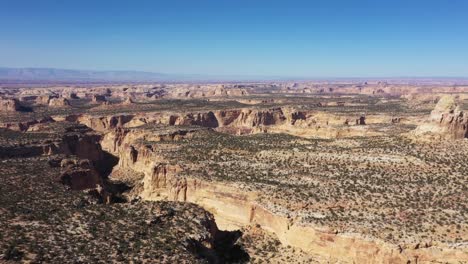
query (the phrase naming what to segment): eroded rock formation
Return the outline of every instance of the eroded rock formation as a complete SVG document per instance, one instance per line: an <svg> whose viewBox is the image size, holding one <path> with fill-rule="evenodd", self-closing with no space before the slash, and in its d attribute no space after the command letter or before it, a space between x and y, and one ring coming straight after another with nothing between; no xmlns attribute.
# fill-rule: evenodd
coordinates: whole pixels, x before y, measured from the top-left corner
<svg viewBox="0 0 468 264"><path fill-rule="evenodd" d="M216 97L233 97L244 96L248 94L247 90L240 88L227 88L223 85L213 86L205 85L207 86L200 86L184 87L172 89L168 90L168 96L174 98L195 98Z"/></svg>
<svg viewBox="0 0 468 264"><path fill-rule="evenodd" d="M16 99L0 99L0 107L1 111L10 112L12 112L19 111L20 107L19 101Z"/></svg>
<svg viewBox="0 0 468 264"><path fill-rule="evenodd" d="M97 188L101 189L103 185L103 181L101 177L95 169L91 161L86 159L63 159L61 162L62 173L59 179L62 184L69 186L72 190L76 190L93 189Z"/></svg>
<svg viewBox="0 0 468 264"><path fill-rule="evenodd" d="M235 229L250 225L255 225L275 234L282 243L296 247L310 253L329 257L334 261L362 263L423 263L443 260L452 263L462 259L468 259L468 254L454 248L439 247L433 244L423 245L395 245L379 239L367 237L353 233L344 233L319 227L271 210L257 200L257 193L241 191L235 184L231 183L212 182L188 177L183 175L183 170L180 166L171 164L158 155L154 149L148 145L138 144L138 138L143 138L144 134L132 135L128 130L126 134L113 134L120 139L106 145L113 146L112 151L119 153L120 161L115 170L128 170L143 176L137 180L141 185L138 192L133 194L147 200L165 200L191 202L200 205L214 214L218 223L222 228Z"/></svg>
<svg viewBox="0 0 468 264"><path fill-rule="evenodd" d="M65 98L64 97L61 97L57 98L51 98L48 103L49 106L54 107L65 107L70 105L69 101Z"/></svg>
<svg viewBox="0 0 468 264"><path fill-rule="evenodd" d="M53 99L57 98L59 97L55 94L44 94L46 95L41 95L37 96L35 102L40 105L49 105L50 101Z"/></svg>
<svg viewBox="0 0 468 264"><path fill-rule="evenodd" d="M87 115L77 116L69 116L73 121L77 121L93 129L94 130L102 132L111 130L115 128L122 127L125 123L129 122L133 119L134 115L122 114L121 115L101 116L91 116Z"/></svg>
<svg viewBox="0 0 468 264"><path fill-rule="evenodd" d="M282 108L258 109L239 109L181 113L171 112L152 114L145 114L131 115L127 114L106 116L94 116L84 115L74 118L79 122L101 132L110 131L118 127L136 127L145 124L160 124L174 126L199 126L213 128L221 132L240 135L244 134L267 133L284 133L304 137L327 138L331 138L355 136L374 135L379 133L369 130L365 116L360 116L356 117L341 115L336 115L324 112L299 110L289 107L280 107ZM375 122L380 122L379 119L374 117Z"/></svg>
<svg viewBox="0 0 468 264"><path fill-rule="evenodd" d="M427 121L423 124L417 127L413 134L416 136L422 136L455 139L459 139L468 138L468 116L460 107L453 96L446 95L446 96L441 97Z"/></svg>

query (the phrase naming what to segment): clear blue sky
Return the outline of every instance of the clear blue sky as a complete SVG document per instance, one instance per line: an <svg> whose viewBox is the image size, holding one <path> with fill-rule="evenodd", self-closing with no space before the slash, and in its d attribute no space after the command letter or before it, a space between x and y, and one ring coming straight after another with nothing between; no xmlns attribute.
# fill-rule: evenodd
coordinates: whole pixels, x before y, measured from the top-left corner
<svg viewBox="0 0 468 264"><path fill-rule="evenodd" d="M318 77L468 76L468 0L312 0L308 1L216 0L119 1L89 0L0 0L0 67L46 67L103 70L138 70L169 73L185 73L226 75L260 75Z"/></svg>

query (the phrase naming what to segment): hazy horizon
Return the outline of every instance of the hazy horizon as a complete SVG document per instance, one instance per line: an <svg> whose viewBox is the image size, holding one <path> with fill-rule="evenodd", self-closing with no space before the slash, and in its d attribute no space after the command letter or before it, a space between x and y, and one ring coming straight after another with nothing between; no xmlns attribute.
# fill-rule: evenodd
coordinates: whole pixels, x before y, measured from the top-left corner
<svg viewBox="0 0 468 264"><path fill-rule="evenodd" d="M194 73L186 72L182 73L166 72L161 72L130 69L126 70L116 69L97 69L75 68L64 68L44 66L42 67L32 67L28 66L22 67L12 67L8 66L0 65L0 69L15 69L19 70L26 69L43 69L54 70L77 71L102 72L127 72L146 73L168 75L189 75L218 76L242 76L263 77L302 78L332 79L335 78L337 79L348 78L352 79L357 78L378 79L383 78L387 78L391 79L396 78L458 78L468 78L468 74L465 76L445 76L441 75L437 76L422 76L424 75L419 76L415 75L387 76L384 75L380 76L362 76L358 75L350 76L303 76L295 75L297 76L277 75L256 75L255 73L247 74L214 74Z"/></svg>

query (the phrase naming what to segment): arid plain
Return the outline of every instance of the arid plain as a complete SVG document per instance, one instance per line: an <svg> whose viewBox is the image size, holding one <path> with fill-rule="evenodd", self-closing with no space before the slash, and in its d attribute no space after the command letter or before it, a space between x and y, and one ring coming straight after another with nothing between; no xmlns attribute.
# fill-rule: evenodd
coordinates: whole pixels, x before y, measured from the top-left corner
<svg viewBox="0 0 468 264"><path fill-rule="evenodd" d="M1 88L0 139L0 257L4 262L53 263L103 263L114 262L155 263L468 263L468 112L468 86L431 82L404 84L379 81L319 82L206 83L45 85L22 88L18 85L5 85Z"/></svg>

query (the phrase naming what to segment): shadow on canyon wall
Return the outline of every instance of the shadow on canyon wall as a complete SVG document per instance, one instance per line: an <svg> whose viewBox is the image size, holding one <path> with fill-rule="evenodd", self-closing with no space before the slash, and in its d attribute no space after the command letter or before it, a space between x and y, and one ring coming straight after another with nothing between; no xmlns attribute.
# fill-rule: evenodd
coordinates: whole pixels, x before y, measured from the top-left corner
<svg viewBox="0 0 468 264"><path fill-rule="evenodd" d="M246 263L250 261L250 257L243 247L235 243L242 236L242 232L238 230L235 231L218 231L215 236L213 244L213 248L208 248L202 243L194 239L191 239L188 244L187 248L194 254L210 263L216 264L221 263Z"/></svg>

